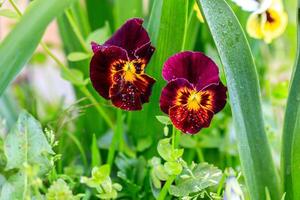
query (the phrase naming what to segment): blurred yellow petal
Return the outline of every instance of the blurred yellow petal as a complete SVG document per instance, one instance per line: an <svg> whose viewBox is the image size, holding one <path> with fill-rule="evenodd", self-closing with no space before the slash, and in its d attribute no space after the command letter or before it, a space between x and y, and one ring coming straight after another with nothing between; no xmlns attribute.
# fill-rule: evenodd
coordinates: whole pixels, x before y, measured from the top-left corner
<svg viewBox="0 0 300 200"><path fill-rule="evenodd" d="M200 22L204 23L204 19L200 10L197 4L198 3L195 3L193 9L196 11L197 17L200 21Z"/></svg>
<svg viewBox="0 0 300 200"><path fill-rule="evenodd" d="M283 34L286 28L288 21L288 14L283 11L281 11L273 9L268 9L265 14L264 17L264 22L262 26L262 30L264 37L265 42L268 43L272 42L273 39L277 38Z"/></svg>
<svg viewBox="0 0 300 200"><path fill-rule="evenodd" d="M252 37L257 39L261 39L263 38L263 34L261 26L261 15L259 14L254 13L250 15L247 22L247 27L246 27L248 34Z"/></svg>

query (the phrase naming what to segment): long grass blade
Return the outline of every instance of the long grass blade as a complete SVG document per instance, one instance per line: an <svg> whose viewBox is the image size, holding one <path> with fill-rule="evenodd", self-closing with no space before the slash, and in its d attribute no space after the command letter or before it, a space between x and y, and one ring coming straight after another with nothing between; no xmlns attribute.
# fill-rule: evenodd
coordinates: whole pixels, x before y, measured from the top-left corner
<svg viewBox="0 0 300 200"><path fill-rule="evenodd" d="M266 199L265 188L269 189L272 199L278 199L281 197L279 187L278 180L265 131L262 113L260 92L258 78L254 60L245 35L237 18L225 0L198 0L199 5L202 9L204 16L214 40L223 64L228 86L229 94L233 116L235 124L235 128L238 139L238 144L242 169L251 199L255 200L260 199Z"/></svg>
<svg viewBox="0 0 300 200"><path fill-rule="evenodd" d="M46 1L42 0L37 0L33 2L19 22L16 26L0 45L0 96L9 84L16 76L30 58L35 50L40 41L45 30L48 25L52 20L63 12L63 10L69 6L77 0L63 0L65 1L57 0Z"/></svg>
<svg viewBox="0 0 300 200"><path fill-rule="evenodd" d="M285 115L282 140L282 164L281 168L283 176L284 188L285 193L286 191L286 200L299 199L300 197L300 193L299 189L300 185L300 172L299 168L300 164L300 147L299 149L300 141L300 31L299 14L300 4L298 1L298 42L297 59L292 76L289 94Z"/></svg>

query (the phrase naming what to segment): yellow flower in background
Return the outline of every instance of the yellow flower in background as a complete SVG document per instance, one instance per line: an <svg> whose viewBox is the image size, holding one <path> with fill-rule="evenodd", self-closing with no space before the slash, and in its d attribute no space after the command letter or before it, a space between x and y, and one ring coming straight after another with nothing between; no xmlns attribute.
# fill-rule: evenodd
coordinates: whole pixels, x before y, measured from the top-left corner
<svg viewBox="0 0 300 200"><path fill-rule="evenodd" d="M250 16L247 23L247 31L250 36L257 39L263 39L266 43L270 43L274 40L273 39L277 38L283 34L286 28L288 21L288 17L286 12L284 11L282 3L280 0L273 0L272 4L271 5L268 9L261 13L255 12L252 14Z"/></svg>
<svg viewBox="0 0 300 200"><path fill-rule="evenodd" d="M204 23L204 19L202 14L197 4L198 3L194 3L194 7L193 8L195 12L196 10L197 17L200 21L200 22Z"/></svg>

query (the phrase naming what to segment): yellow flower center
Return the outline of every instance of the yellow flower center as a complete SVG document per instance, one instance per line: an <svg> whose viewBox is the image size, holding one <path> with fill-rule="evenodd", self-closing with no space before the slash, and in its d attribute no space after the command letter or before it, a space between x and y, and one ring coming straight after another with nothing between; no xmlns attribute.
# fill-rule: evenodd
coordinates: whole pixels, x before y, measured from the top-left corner
<svg viewBox="0 0 300 200"><path fill-rule="evenodd" d="M124 73L124 78L125 80L131 82L129 81L134 81L136 76L136 70L134 64L131 62L126 62L124 67L125 75Z"/></svg>
<svg viewBox="0 0 300 200"><path fill-rule="evenodd" d="M200 92L193 91L188 98L187 103L187 108L190 110L197 110L199 109L201 105L200 106L201 100L201 96Z"/></svg>

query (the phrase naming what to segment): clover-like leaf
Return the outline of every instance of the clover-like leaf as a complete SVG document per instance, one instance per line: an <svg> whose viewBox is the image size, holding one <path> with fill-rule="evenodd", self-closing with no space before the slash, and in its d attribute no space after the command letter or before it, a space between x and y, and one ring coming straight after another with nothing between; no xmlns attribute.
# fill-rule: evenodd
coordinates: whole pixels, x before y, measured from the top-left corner
<svg viewBox="0 0 300 200"><path fill-rule="evenodd" d="M182 165L178 162L173 161L171 162L166 162L164 165L165 170L166 170L169 175L179 175L182 171Z"/></svg>
<svg viewBox="0 0 300 200"><path fill-rule="evenodd" d="M171 185L169 190L170 194L175 196L178 197L182 197L187 196L192 193L198 193L207 188L208 187L216 185L220 180L222 176L222 171L212 165L210 165L206 163L203 163L196 165L192 170L188 168L184 169L181 176L177 179L176 184L177 185Z"/></svg>

